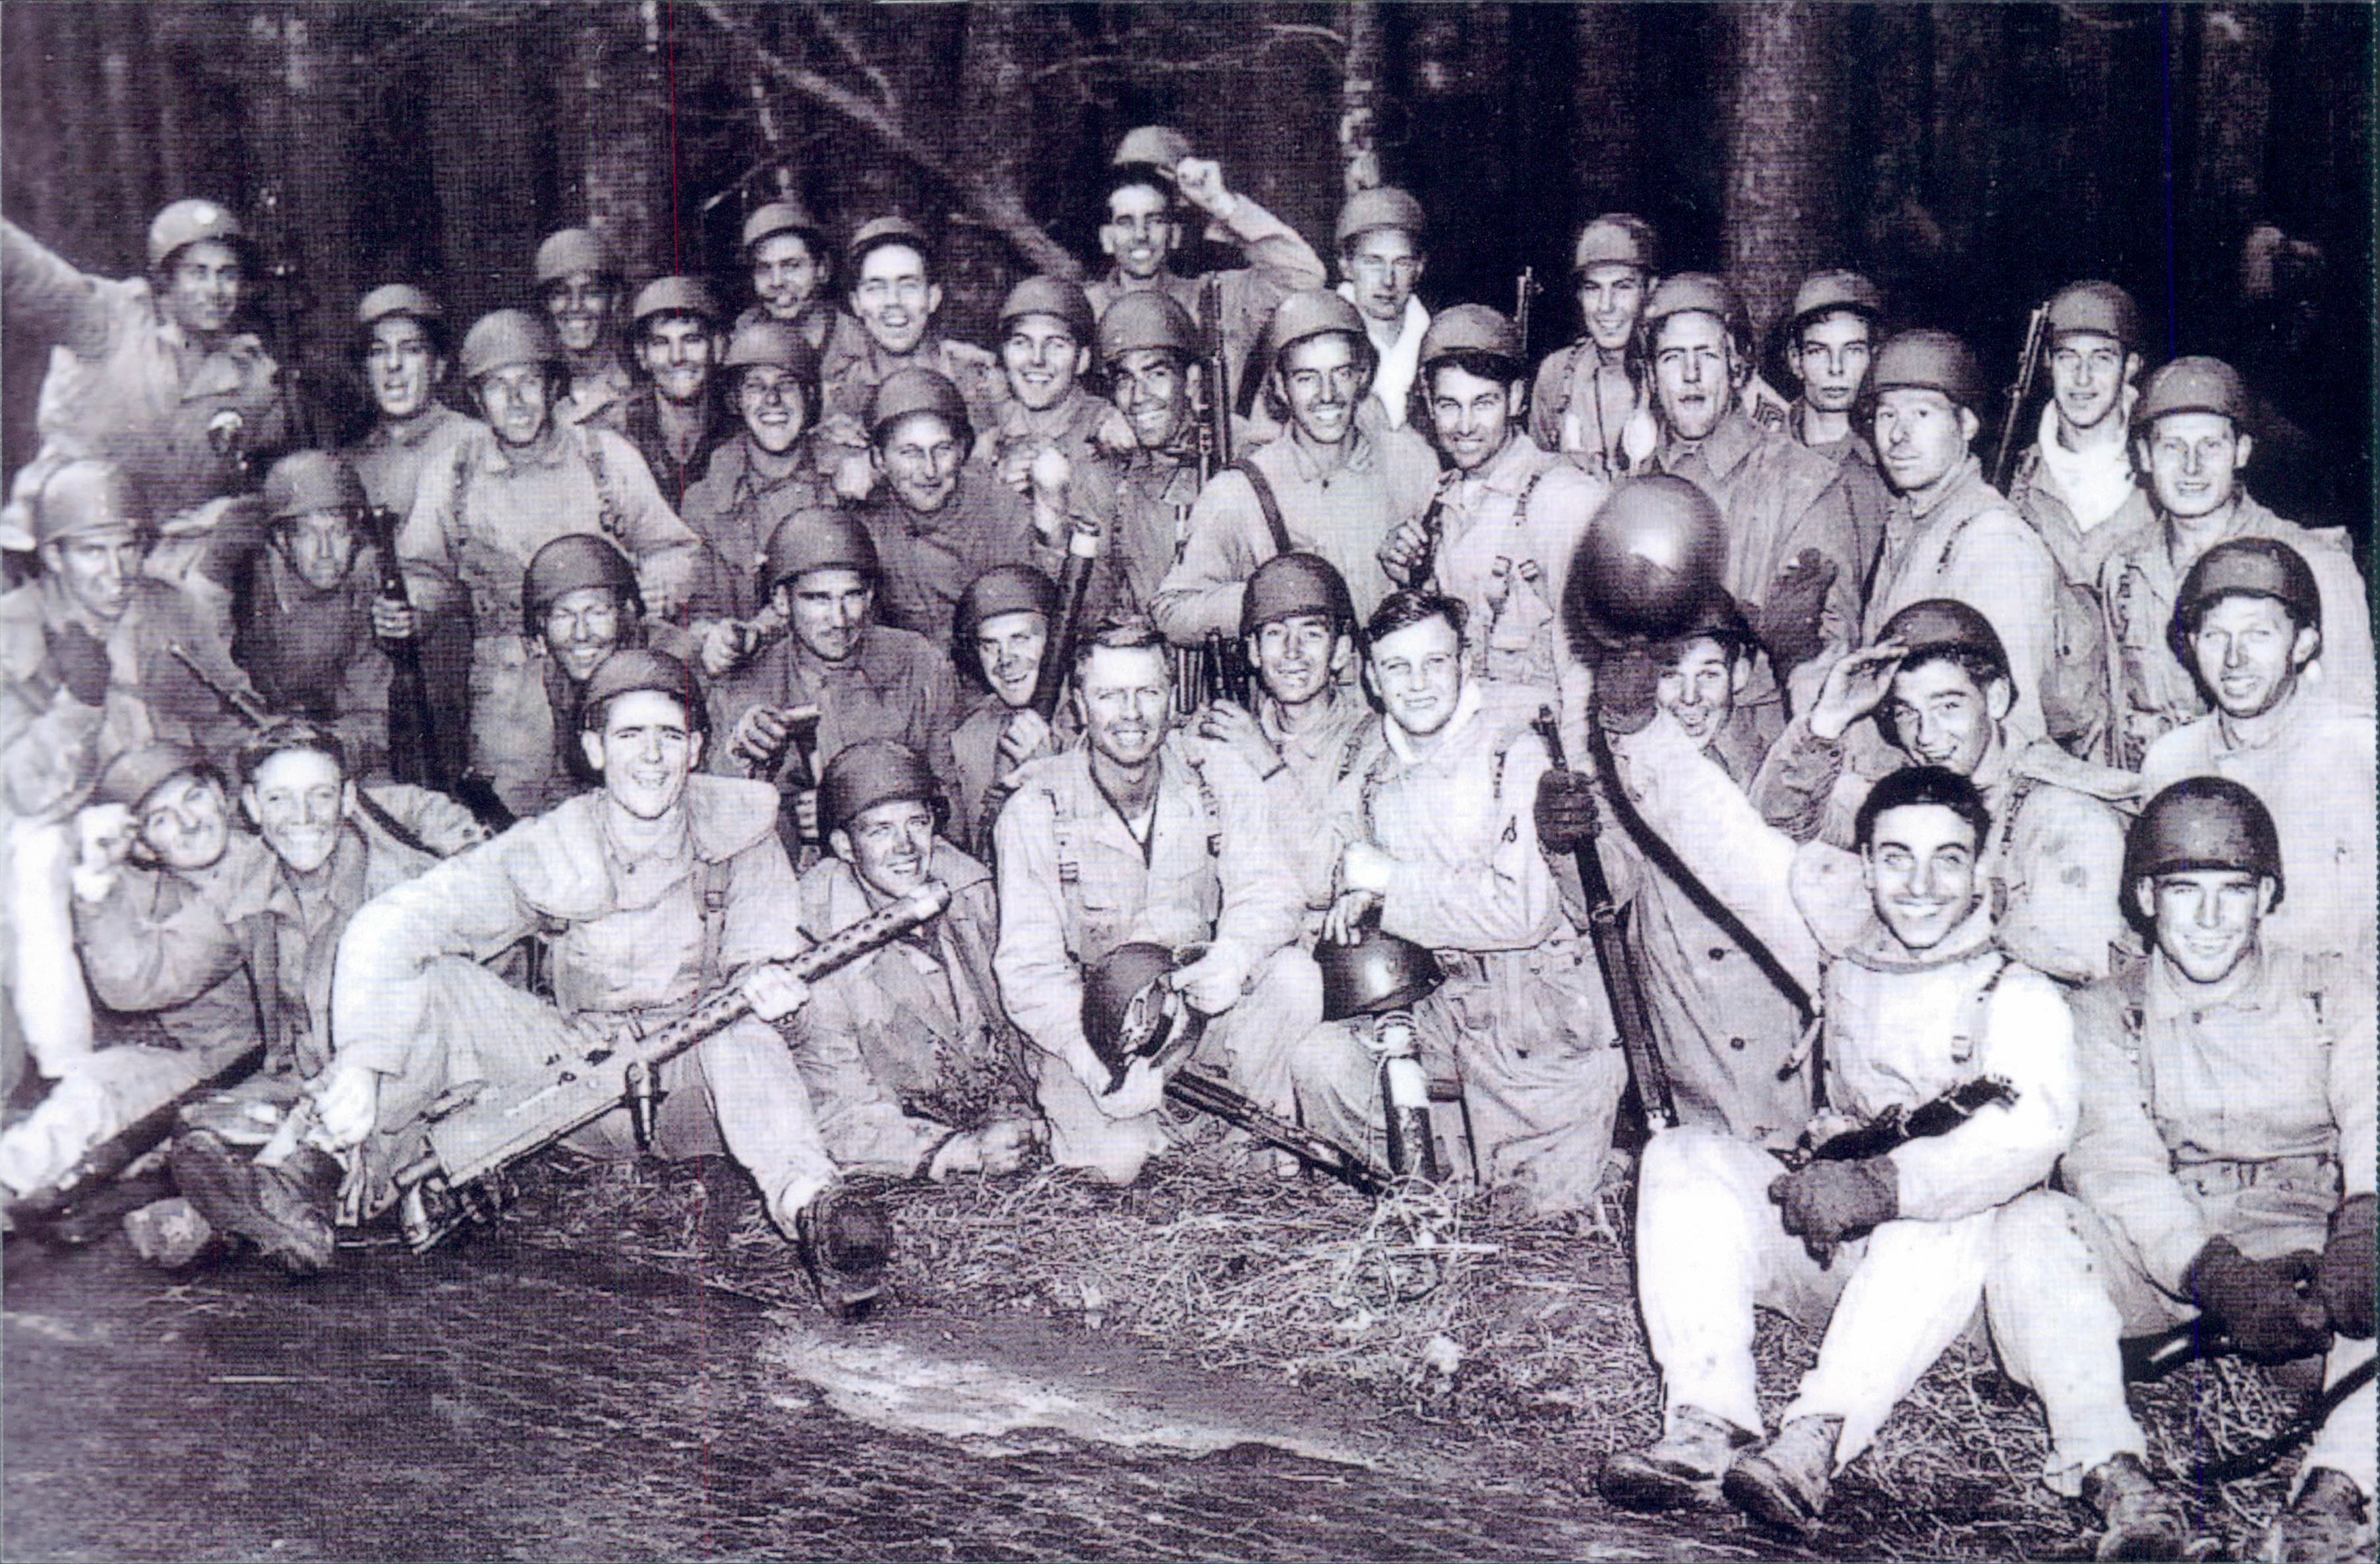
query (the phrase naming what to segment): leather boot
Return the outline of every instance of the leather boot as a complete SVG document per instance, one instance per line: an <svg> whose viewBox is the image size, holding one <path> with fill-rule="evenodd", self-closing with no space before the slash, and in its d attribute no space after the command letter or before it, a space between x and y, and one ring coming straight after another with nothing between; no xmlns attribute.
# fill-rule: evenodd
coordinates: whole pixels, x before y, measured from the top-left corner
<svg viewBox="0 0 2380 1564"><path fill-rule="evenodd" d="M212 1131L193 1130L176 1138L169 1160L181 1193L215 1229L249 1240L295 1276L314 1276L330 1266L335 1251L332 1221L338 1182L338 1164L324 1152L302 1146L281 1167L265 1170Z"/></svg>
<svg viewBox="0 0 2380 1564"><path fill-rule="evenodd" d="M799 1210L795 1218L796 1243L821 1303L839 1320L854 1321L867 1315L883 1293L894 1240L889 1217L880 1203L838 1185L830 1187Z"/></svg>
<svg viewBox="0 0 2380 1564"><path fill-rule="evenodd" d="M2350 1478L2333 1468L2313 1468L2297 1497L2267 1529L2255 1557L2275 1564L2370 1558L2374 1541L2370 1504Z"/></svg>
<svg viewBox="0 0 2380 1564"><path fill-rule="evenodd" d="M2183 1558L2192 1537L2189 1518L2179 1497L2157 1485L2138 1455L2122 1451L2085 1473L2082 1487L2082 1497L2098 1513L2104 1529L2094 1556L2100 1560L2159 1560Z"/></svg>
<svg viewBox="0 0 2380 1564"><path fill-rule="evenodd" d="M1682 1404L1669 1410L1661 1439L1643 1449L1617 1451L1606 1460L1597 1484L1601 1496L1615 1506L1634 1510L1661 1511L1698 1503L1715 1503L1720 1497L1720 1480L1738 1451L1758 1442L1758 1435L1696 1407Z"/></svg>
<svg viewBox="0 0 2380 1564"><path fill-rule="evenodd" d="M1724 1497L1755 1520L1798 1538L1815 1529L1825 1504L1830 1482L1835 1448L1842 1427L1841 1418L1803 1416L1787 1423L1773 1440L1758 1451L1739 1456L1721 1479Z"/></svg>

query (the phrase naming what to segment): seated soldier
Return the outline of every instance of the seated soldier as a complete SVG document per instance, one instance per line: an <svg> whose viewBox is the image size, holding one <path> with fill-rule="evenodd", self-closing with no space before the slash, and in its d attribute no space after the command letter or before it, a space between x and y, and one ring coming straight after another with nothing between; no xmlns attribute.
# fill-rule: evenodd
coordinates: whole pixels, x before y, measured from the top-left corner
<svg viewBox="0 0 2380 1564"><path fill-rule="evenodd" d="M318 452L299 452L280 459L266 476L262 498L269 528L267 547L252 555L234 595L232 656L249 675L268 708L334 726L358 773L384 771L389 753L391 659L383 642L410 638L417 625L406 604L381 594L381 546L368 532L364 488L345 458Z"/></svg>
<svg viewBox="0 0 2380 1564"><path fill-rule="evenodd" d="M590 683L581 709L581 739L604 784L375 899L354 916L340 942L331 1010L336 1051L316 1098L322 1130L335 1147L361 1149L366 1210L389 1203L392 1175L423 1155L425 1113L546 1080L555 1055L672 1023L732 985L752 1007L749 1014L661 1066L653 1146L666 1158L727 1153L755 1179L771 1221L798 1244L830 1303L856 1308L874 1297L890 1228L868 1203L843 1197L779 1024L804 1004L808 989L778 965L806 944L784 913L797 903L797 883L774 833L775 798L765 785L696 773L708 735L707 710L690 671L664 654L632 649L613 653ZM477 959L540 930L550 939L554 1002L512 988ZM631 1115L625 1105L569 1136L569 1144L602 1155L634 1155Z"/></svg>
<svg viewBox="0 0 2380 1564"><path fill-rule="evenodd" d="M1256 569L1243 596L1240 636L1246 661L1255 674L1252 709L1219 697L1193 719L1199 736L1235 750L1264 782L1284 849L1298 856L1312 936L1331 901L1337 848L1324 828L1335 792L1351 777L1362 775L1379 753L1382 730L1374 711L1351 683L1359 634L1345 585L1333 566L1315 554L1296 552L1276 556Z"/></svg>
<svg viewBox="0 0 2380 1564"><path fill-rule="evenodd" d="M1323 940L1352 944L1366 924L1436 952L1447 981L1414 1009L1425 1065L1436 1075L1459 1075L1479 1173L1504 1201L1538 1214L1592 1207L1627 1073L1591 945L1571 922L1537 841L1531 805L1548 755L1530 725L1541 703L1527 687L1482 684L1470 676L1461 601L1436 593L1393 592L1366 625L1367 683L1383 708L1382 746L1369 766L1337 787L1329 821L1341 891L1323 921ZM1328 1023L1300 1050L1323 1092L1300 1092L1305 1121L1347 1144L1382 1144L1386 1133L1379 1097L1350 1023Z"/></svg>
<svg viewBox="0 0 2380 1564"><path fill-rule="evenodd" d="M600 778L577 740L579 698L594 672L615 649L646 645L644 605L633 565L606 539L574 533L547 543L532 558L522 580L523 634L542 671L546 701L542 709L526 709L524 721L540 721L547 742L534 745L526 735L512 748L526 763L541 751L549 759L541 773L499 777L500 785L532 815L599 783Z"/></svg>
<svg viewBox="0 0 2380 1564"><path fill-rule="evenodd" d="M802 928L816 942L933 881L951 890L950 905L931 924L822 979L791 1027L795 1052L827 1150L846 1172L935 1180L972 1171L999 1175L1016 1171L1041 1137L1026 1042L1001 1010L991 963L999 910L990 872L937 835L942 789L914 751L890 740L868 740L842 750L827 767L820 781L820 817L832 853L800 879Z"/></svg>
<svg viewBox="0 0 2380 1564"><path fill-rule="evenodd" d="M2111 894L2122 849L2123 822L2110 801L2131 799L2137 784L2130 775L2078 760L2046 737L2020 743L2010 722L2017 697L2008 656L1988 620L1963 602L1929 599L1908 606L1883 624L1876 644L1847 656L1830 671L1810 712L1795 720L1774 746L1750 792L1757 808L1795 838L1849 846L1852 822L1868 784L1844 759L1862 735L1845 736L1859 719L1869 716L1888 750L1867 763L1876 770L1914 763L1944 767L1977 783L1996 823L1983 846L1984 867L2005 902L1997 934L2001 949L2036 969L2070 984L2105 976L2109 948L2124 932Z"/></svg>
<svg viewBox="0 0 2380 1564"><path fill-rule="evenodd" d="M787 518L769 540L761 583L791 634L759 656L745 674L718 693L719 721L732 731L721 769L777 781L786 801L785 822L804 844L818 844L815 781L819 770L845 746L865 738L894 738L924 756L938 778L952 778L951 736L957 702L956 680L949 661L923 637L875 621L875 604L882 573L874 543L865 525L845 511L802 511ZM805 736L802 723L814 717L815 729Z"/></svg>
<svg viewBox="0 0 2380 1564"><path fill-rule="evenodd" d="M2277 822L2284 859L2293 867L2289 902L2265 920L2264 938L2270 944L2359 955L2369 967L2374 942L2375 819L2373 711L2348 704L2328 683L2307 678L2324 646L2325 620L2317 576L2295 548L2276 539L2252 536L2218 542L2200 556L2184 577L2167 635L2173 652L2193 673L2211 711L2155 739L2142 762L2142 785L2152 794L2188 775L2225 776L2253 790Z"/></svg>
<svg viewBox="0 0 2380 1564"><path fill-rule="evenodd" d="M2002 1241L2016 1265L1997 1279L1990 1301L2003 1366L2043 1398L2051 1430L2050 1483L2105 1505L2105 1473L2120 1465L2127 1489L2145 1488L2146 1442L2125 1403L2119 1340L2196 1321L2198 1340L2273 1363L2327 1352L2322 1380L2330 1386L2374 1357L2374 1000L2370 957L2305 956L2266 943L2267 916L2295 891L2273 818L2247 788L2219 777L2181 781L2154 797L2127 839L2124 910L2148 930L2150 950L2071 1001L2082 1095L2080 1125L2062 1164L2066 1194L2036 1191L2003 1214L2029 1218ZM2371 1557L2375 1400L2369 1381L2329 1412L2302 1460L2290 1499L2255 1556L2272 1559L2344 1559ZM2178 1501L2153 1494L2174 1521L2118 1558L2185 1558Z"/></svg>
<svg viewBox="0 0 2380 1564"><path fill-rule="evenodd" d="M1319 1019L1321 982L1313 963L1291 943L1298 929L1299 894L1259 780L1232 751L1168 728L1172 661L1163 640L1145 622L1103 624L1075 650L1073 695L1085 744L1022 766L995 830L1002 927L993 965L1007 1012L1037 1048L1038 1104L1050 1123L1053 1161L1111 1183L1132 1183L1148 1159L1172 1144L1160 1107L1166 1069L1141 1058L1117 1080L1085 1035L1086 986L1119 952L1149 945L1173 955L1168 984L1207 1024L1194 1058L1227 1068L1232 1084L1264 1109L1286 1115L1296 1100L1293 1049ZM1369 1063L1359 1060L1355 1073L1369 1083Z"/></svg>
<svg viewBox="0 0 2380 1564"><path fill-rule="evenodd" d="M1059 588L1044 573L1031 565L1001 565L978 576L959 600L954 635L961 672L985 690L952 737L959 804L951 836L965 847L988 855L997 815L1008 797L1017 766L1058 749L1061 737L1032 706L1044 659L1050 654L1059 607Z"/></svg>
<svg viewBox="0 0 2380 1564"><path fill-rule="evenodd" d="M1726 777L1658 721L1629 765L1630 789L1645 818L1813 990L1823 985L1825 1086L1832 1110L1812 1125L1813 1139L1922 1105L1985 1076L2003 1077L2010 1093L1942 1132L1848 1159L1817 1158L1786 1172L1766 1148L1703 1127L1658 1133L1642 1155L1636 1230L1638 1297L1665 1391L1664 1436L1648 1449L1613 1453L1600 1473L1602 1494L1626 1508L1661 1509L1723 1497L1764 1524L1797 1536L1819 1524L1834 1474L1864 1450L1894 1407L1985 1304L2006 1351L2005 1292L2025 1262L2022 1198L2046 1177L2072 1134L2077 1109L2070 1020L2057 987L1996 948L1988 884L1976 868L1991 821L1973 783L1939 767L1911 767L1877 782L1856 816L1857 869L1764 826ZM1753 1347L1756 1307L1826 1328L1817 1358L1765 1446ZM2102 1461L2089 1485L2108 1519L2122 1521L2142 1485Z"/></svg>

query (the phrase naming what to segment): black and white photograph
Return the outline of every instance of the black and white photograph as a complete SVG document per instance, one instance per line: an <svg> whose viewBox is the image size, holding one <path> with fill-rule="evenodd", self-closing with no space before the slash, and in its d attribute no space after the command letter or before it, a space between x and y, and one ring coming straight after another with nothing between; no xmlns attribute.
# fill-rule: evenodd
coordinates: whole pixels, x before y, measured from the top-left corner
<svg viewBox="0 0 2380 1564"><path fill-rule="evenodd" d="M2374 706L2375 6L2357 0L8 0L0 28L0 1547L8 1560L2374 1560L2379 862Z"/></svg>

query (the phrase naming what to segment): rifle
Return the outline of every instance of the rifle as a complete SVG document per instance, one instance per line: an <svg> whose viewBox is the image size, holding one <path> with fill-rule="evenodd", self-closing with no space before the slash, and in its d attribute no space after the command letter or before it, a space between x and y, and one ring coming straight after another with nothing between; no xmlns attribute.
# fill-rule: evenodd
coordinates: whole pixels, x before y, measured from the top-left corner
<svg viewBox="0 0 2380 1564"><path fill-rule="evenodd" d="M178 641L168 641L166 649L206 692L213 696L221 705L259 732L268 730L275 721L274 716L256 700L230 687L199 663L188 649Z"/></svg>
<svg viewBox="0 0 2380 1564"><path fill-rule="evenodd" d="M1514 315L1516 337L1524 358L1527 352L1528 335L1533 298L1542 288L1534 276L1534 266L1525 266L1516 281L1516 302Z"/></svg>
<svg viewBox="0 0 2380 1564"><path fill-rule="evenodd" d="M1324 1135L1273 1115L1214 1077L1192 1068L1183 1068L1165 1081L1164 1093L1172 1100L1234 1125L1260 1142L1295 1157L1301 1163L1339 1180L1360 1194L1377 1198L1389 1192L1393 1179L1362 1155Z"/></svg>
<svg viewBox="0 0 2380 1564"><path fill-rule="evenodd" d="M1205 415L1201 429L1201 487L1209 472L1233 462L1232 418L1232 387L1221 326L1220 275L1210 271L1201 280L1200 313L1204 334L1207 389Z"/></svg>
<svg viewBox="0 0 2380 1564"><path fill-rule="evenodd" d="M1239 647L1217 631L1208 631L1200 651L1200 681L1207 697L1229 700L1252 710L1253 675Z"/></svg>
<svg viewBox="0 0 2380 1564"><path fill-rule="evenodd" d="M1434 570L1435 557L1441 540L1444 527L1444 501L1446 484L1442 482L1417 523L1423 538L1422 548L1412 566L1411 583L1415 588L1427 589Z"/></svg>
<svg viewBox="0 0 2380 1564"><path fill-rule="evenodd" d="M2012 475L2022 408L2031 393L2037 372L2047 323L2048 307L2046 302L2032 310L2025 336L2022 357L2003 420L1991 477L1992 487L2005 495Z"/></svg>
<svg viewBox="0 0 2380 1564"><path fill-rule="evenodd" d="M472 1098L429 1121L427 1155L395 1173L406 1240L414 1253L422 1253L459 1225L470 1209L492 1209L498 1181L509 1167L623 1105L629 1109L638 1146L650 1147L659 1100L655 1074L661 1065L749 1015L751 1007L738 985L716 991L684 1017L645 1036L632 1025L621 1036L571 1045L552 1079ZM814 982L940 915L949 903L949 888L931 882L777 965L803 982Z"/></svg>
<svg viewBox="0 0 2380 1564"><path fill-rule="evenodd" d="M447 776L437 741L437 721L421 662L419 624L414 637L382 645L392 663L388 738L391 771L397 781L450 792L455 780ZM399 519L391 507L369 506L366 521L381 554L380 595L411 609L409 590L397 558L395 541Z"/></svg>
<svg viewBox="0 0 2380 1564"><path fill-rule="evenodd" d="M1046 722L1054 722L1060 700L1082 632L1082 621L1088 600L1088 585L1103 547L1104 532L1077 527L1070 528L1066 558L1061 583L1060 610L1055 637L1046 641L1029 705Z"/></svg>
<svg viewBox="0 0 2380 1564"><path fill-rule="evenodd" d="M1572 855L1587 903L1589 933L1628 1066L1649 1126L1655 1130L1676 1127L1679 1121L1665 1066L1655 1042L1642 979L1619 924L1619 914L1593 838L1576 843ZM1550 706L1542 706L1533 724L1546 746L1555 769L1568 769L1554 713ZM1591 708L1587 719L1591 726L1600 719Z"/></svg>
<svg viewBox="0 0 2380 1564"><path fill-rule="evenodd" d="M6 1206L6 1226L11 1230L54 1226L73 1215L79 1205L172 1134L184 1106L237 1083L261 1069L265 1060L266 1045L260 1040L88 1150L55 1179L19 1196Z"/></svg>

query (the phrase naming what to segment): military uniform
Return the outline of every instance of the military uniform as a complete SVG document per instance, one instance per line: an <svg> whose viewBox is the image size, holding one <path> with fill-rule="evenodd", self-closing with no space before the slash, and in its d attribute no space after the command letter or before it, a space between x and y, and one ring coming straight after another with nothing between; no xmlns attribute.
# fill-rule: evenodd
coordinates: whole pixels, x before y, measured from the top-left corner
<svg viewBox="0 0 2380 1564"><path fill-rule="evenodd" d="M1176 733L1159 749L1156 801L1145 840L1119 814L1094 779L1089 749L1081 746L1021 767L995 830L1002 927L993 964L1008 1014L1038 1048L1038 1101L1050 1126L1052 1158L1060 1166L1093 1168L1115 1182L1128 1182L1170 1137L1160 1112L1121 1121L1104 1114L1092 1093L1109 1078L1084 1037L1084 973L1126 943L1146 941L1174 949L1199 943L1237 959L1249 975L1238 1002L1208 1023L1196 1060L1226 1066L1235 1085L1265 1107L1286 1114L1296 1098L1292 1051L1320 1017L1319 974L1293 944L1301 912L1297 887L1256 777L1228 751Z"/></svg>
<svg viewBox="0 0 2380 1564"><path fill-rule="evenodd" d="M391 659L372 631L371 606L379 589L380 554L370 546L358 550L347 576L329 591L318 591L298 576L276 548L268 547L254 555L234 597L232 657L249 675L269 709L333 726L346 747L352 771L358 776L384 770L388 760Z"/></svg>
<svg viewBox="0 0 2380 1564"><path fill-rule="evenodd" d="M1148 615L1165 579L1180 559L1188 536L1189 521L1200 491L1196 446L1186 440L1175 446L1158 450L1137 450L1123 460L1115 476L1112 516L1107 527L1106 555L1117 574L1118 609Z"/></svg>
<svg viewBox="0 0 2380 1564"><path fill-rule="evenodd" d="M378 1117L368 1162L381 1180L421 1153L423 1115L443 1097L481 1081L499 1090L546 1079L552 1057L628 1026L646 1034L681 1017L759 963L790 959L806 946L793 918L798 886L775 834L776 795L762 784L697 775L686 780L682 833L674 845L640 855L616 841L606 821L607 794L585 794L376 898L353 915L340 942L332 1009L338 1067L358 1066L378 1077ZM772 1214L789 1215L835 1177L790 1052L779 1029L749 1014L657 1071L662 1094L655 1145L667 1157L727 1152L752 1174ZM531 933L549 937L553 1003L508 987L479 961ZM625 1155L634 1145L625 1106L571 1136L574 1146Z"/></svg>
<svg viewBox="0 0 2380 1564"><path fill-rule="evenodd" d="M629 402L638 388L632 372L615 352L607 350L604 357L590 364L571 363L568 391L553 408L555 422L623 433Z"/></svg>
<svg viewBox="0 0 2380 1564"><path fill-rule="evenodd" d="M716 395L705 394L701 412L703 420L695 442L682 461L672 449L661 422L658 391L650 384L639 384L628 394L622 410L618 430L643 458L660 493L674 511L683 515L690 489L706 476L714 454L741 431L741 425L722 407Z"/></svg>
<svg viewBox="0 0 2380 1564"><path fill-rule="evenodd" d="M1384 746L1383 725L1366 699L1345 685L1332 685L1307 708L1307 724L1293 734L1281 725L1280 703L1259 689L1253 710L1260 732L1280 756L1280 767L1265 779L1269 806L1286 849L1296 857L1308 912L1306 933L1309 943L1332 899L1338 848L1328 827L1339 791L1375 764Z"/></svg>
<svg viewBox="0 0 2380 1564"><path fill-rule="evenodd" d="M749 436L730 440L714 451L705 473L688 487L680 517L705 545L702 566L688 600L698 619L751 619L769 600L758 580L766 542L782 522L797 512L832 504L831 497L814 474L802 466L776 479L763 475L752 460Z"/></svg>
<svg viewBox="0 0 2380 1564"><path fill-rule="evenodd" d="M1515 431L1501 450L1475 473L1450 471L1441 479L1442 527L1434 561L1439 588L1463 600L1469 609L1466 637L1475 673L1490 681L1531 685L1550 690L1569 653L1558 615L1564 585L1576 545L1609 490ZM1536 566L1536 581L1524 578L1523 566Z"/></svg>
<svg viewBox="0 0 2380 1564"><path fill-rule="evenodd" d="M1176 645L1196 645L1209 630L1230 637L1237 632L1244 584L1258 564L1281 552L1311 552L1329 561L1348 583L1357 621L1366 618L1390 589L1377 552L1400 524L1421 517L1436 488L1438 465L1426 444L1409 430L1376 433L1351 425L1342 463L1330 467L1294 431L1254 449L1243 459L1261 471L1279 504L1290 551L1281 548L1246 475L1230 468L1215 474L1194 503L1182 558L1166 576L1150 610L1158 627Z"/></svg>
<svg viewBox="0 0 2380 1564"><path fill-rule="evenodd" d="M1448 978L1414 1010L1426 1066L1460 1079L1479 1170L1491 1185L1513 1185L1538 1212L1588 1207L1597 1188L1626 1073L1592 946L1564 913L1559 887L1538 846L1531 812L1537 781L1548 765L1544 745L1527 727L1541 704L1535 691L1467 685L1452 716L1423 753L1392 723L1372 765L1340 788L1331 823L1334 844L1368 841L1396 862L1379 913L1380 929L1435 951ZM1354 1143L1380 1142L1383 1131L1378 1095L1348 1024L1328 1023L1304 1049L1330 1092L1301 1098L1308 1121ZM1333 1050L1353 1065L1323 1070Z"/></svg>
<svg viewBox="0 0 2380 1564"><path fill-rule="evenodd" d="M2134 473L2129 442L2116 448L2112 455L2089 461L2080 453L2067 453L2058 443L2058 409L2054 400L2043 408L2036 442L2023 451L2010 481L2009 501L2034 527L2068 581L2095 588L2107 554L2153 514L2150 497Z"/></svg>
<svg viewBox="0 0 2380 1564"><path fill-rule="evenodd" d="M2098 577L2105 612L2118 763L2137 768L2156 738L2207 711L2192 673L2175 659L2167 637L2180 588L2193 559L2178 559L2164 519L2150 511L2111 540ZM2338 532L2309 530L2275 515L2245 493L2239 495L2224 538L2274 538L2293 547L2312 569L2321 597L2322 653L2309 670L2308 685L2345 705L2369 707L2374 699L2374 649L2367 589Z"/></svg>
<svg viewBox="0 0 2380 1564"><path fill-rule="evenodd" d="M1014 710L994 695L985 693L953 732L952 744L956 786L956 812L951 825L952 835L967 850L990 856L997 816L1013 789L1014 769L999 747ZM1062 704L1053 734L1027 760L1057 753L1067 742L1075 728Z"/></svg>
<svg viewBox="0 0 2380 1564"><path fill-rule="evenodd" d="M1872 441L1855 428L1840 439L1823 442L1809 440L1804 432L1805 406L1798 400L1792 406L1787 428L1806 449L1835 461L1851 523L1858 569L1854 597L1864 606L1871 589L1883 542L1892 497Z"/></svg>
<svg viewBox="0 0 2380 1564"><path fill-rule="evenodd" d="M419 414L401 424L378 419L357 443L339 451L362 479L370 504L393 510L401 519L410 514L423 471L437 465L456 440L485 428L478 420L433 401Z"/></svg>
<svg viewBox="0 0 2380 1564"><path fill-rule="evenodd" d="M1540 448L1564 455L1594 477L1609 481L1640 470L1658 444L1660 435L1648 381L1631 377L1620 353L1607 353L1590 340L1585 339L1551 353L1539 366L1532 392L1529 433Z"/></svg>
<svg viewBox="0 0 2380 1564"><path fill-rule="evenodd" d="M884 624L870 624L861 632L856 650L843 661L830 662L818 657L792 636L765 650L747 671L713 687L715 731L727 734L749 707L817 705L820 711L813 764L820 770L840 750L864 738L897 739L925 758L936 778L949 787L954 776L950 740L958 702L955 676L947 657L923 637ZM714 747L712 769L725 771L741 767L723 741Z"/></svg>
<svg viewBox="0 0 2380 1564"><path fill-rule="evenodd" d="M822 979L791 1024L794 1051L827 1149L844 1171L923 1177L937 1152L954 1135L998 1120L1029 1117L1035 1084L1025 1041L1001 1009L992 964L1000 912L990 871L944 841L933 845L928 877L952 891L950 905L931 924ZM875 901L849 864L837 856L819 862L800 881L802 928L816 942L877 910Z"/></svg>
<svg viewBox="0 0 2380 1564"><path fill-rule="evenodd" d="M980 433L988 433L998 426L1002 406L1011 397L997 355L976 346L929 333L910 354L893 356L867 335L864 329L838 345L832 338L822 351L821 373L825 413L843 415L866 426L877 388L896 370L910 366L938 372L958 388L965 404L970 423Z"/></svg>
<svg viewBox="0 0 2380 1564"><path fill-rule="evenodd" d="M882 483L858 513L874 540L883 567L878 591L878 618L884 624L924 637L937 647L949 649L958 600L968 584L986 570L1001 564L1037 564L1054 576L1062 566L1062 552L1038 536L1029 503L984 468L970 464L960 468L956 489L941 507L930 513L916 511L889 482Z"/></svg>

